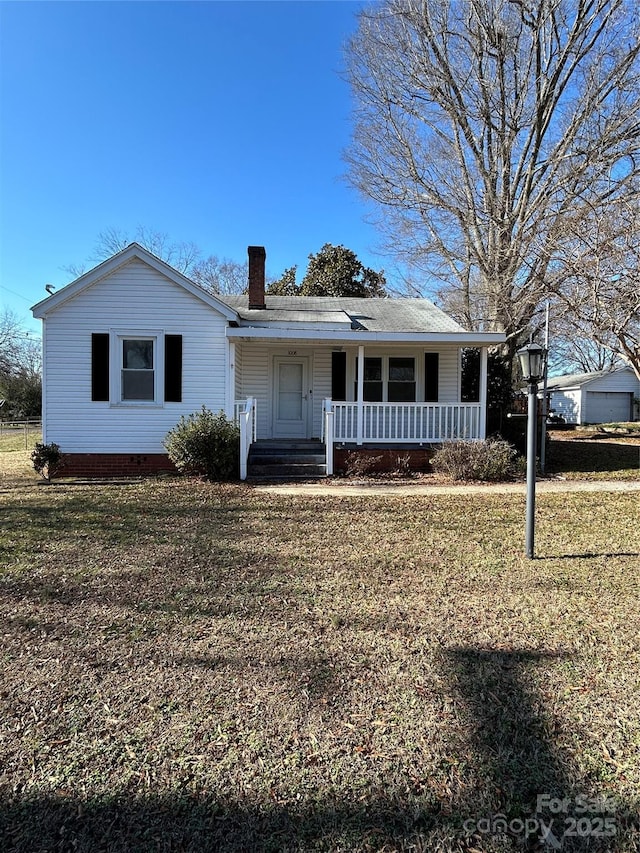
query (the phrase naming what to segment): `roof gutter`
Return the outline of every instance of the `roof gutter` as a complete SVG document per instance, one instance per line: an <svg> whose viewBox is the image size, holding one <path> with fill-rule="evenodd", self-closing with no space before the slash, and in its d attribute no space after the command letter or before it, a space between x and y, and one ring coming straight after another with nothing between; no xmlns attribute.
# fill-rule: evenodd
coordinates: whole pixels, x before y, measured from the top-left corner
<svg viewBox="0 0 640 853"><path fill-rule="evenodd" d="M250 340L288 341L293 340L351 343L355 345L371 343L430 343L455 344L463 346L496 346L506 341L505 333L498 332L397 332L334 330L307 328L301 329L265 328L245 326L227 327L226 334L227 338Z"/></svg>

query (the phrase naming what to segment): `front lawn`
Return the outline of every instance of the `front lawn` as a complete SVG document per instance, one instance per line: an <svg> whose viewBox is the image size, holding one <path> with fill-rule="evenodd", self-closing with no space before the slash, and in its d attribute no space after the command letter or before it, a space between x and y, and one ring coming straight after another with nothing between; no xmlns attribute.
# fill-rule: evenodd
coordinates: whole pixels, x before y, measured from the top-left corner
<svg viewBox="0 0 640 853"><path fill-rule="evenodd" d="M547 457L547 473L563 476L568 479L611 480L640 480L640 436L636 433L630 436L595 430L579 429L574 432L551 431Z"/></svg>
<svg viewBox="0 0 640 853"><path fill-rule="evenodd" d="M244 486L212 486L179 479L116 485L39 487L15 474L0 480L0 602L3 628L0 685L0 825L5 827L3 851L458 851L523 850L524 821L544 820L569 850L638 850L640 789L640 617L638 612L640 539L637 492L539 495L536 561L523 559L524 498L502 495L395 497L287 497L260 493ZM544 795L569 798L565 811L551 811ZM536 849L539 832L532 822L526 849ZM500 834L499 812L506 816L508 832Z"/></svg>

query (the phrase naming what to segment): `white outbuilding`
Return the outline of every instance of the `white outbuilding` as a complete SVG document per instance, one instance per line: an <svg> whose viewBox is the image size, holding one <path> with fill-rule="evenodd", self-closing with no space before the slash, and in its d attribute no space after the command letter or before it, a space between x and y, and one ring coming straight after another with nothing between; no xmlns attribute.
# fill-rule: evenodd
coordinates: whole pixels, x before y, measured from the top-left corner
<svg viewBox="0 0 640 853"><path fill-rule="evenodd" d="M550 408L555 415L563 417L567 423L574 424L627 422L638 418L638 405L637 401L640 397L640 382L631 367L622 367L614 370L560 376L550 378L547 384L550 400Z"/></svg>

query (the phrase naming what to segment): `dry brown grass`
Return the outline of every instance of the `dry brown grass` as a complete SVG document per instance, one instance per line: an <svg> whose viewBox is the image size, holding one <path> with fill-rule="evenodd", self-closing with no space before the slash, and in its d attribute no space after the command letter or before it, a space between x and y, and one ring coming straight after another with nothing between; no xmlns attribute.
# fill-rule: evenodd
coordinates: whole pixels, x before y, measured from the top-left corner
<svg viewBox="0 0 640 853"><path fill-rule="evenodd" d="M7 826L3 850L203 850L522 850L517 834L465 834L464 821L503 812L511 819L532 817L538 793L614 797L617 838L565 839L564 850L636 850L640 783L640 672L637 495L605 493L539 496L538 560L522 558L524 501L509 495L375 498L295 498L261 494L243 486L211 486L179 479L110 486L35 486L35 475L1 480L0 597L3 630L0 687L0 824ZM555 815L557 831L567 815Z"/></svg>

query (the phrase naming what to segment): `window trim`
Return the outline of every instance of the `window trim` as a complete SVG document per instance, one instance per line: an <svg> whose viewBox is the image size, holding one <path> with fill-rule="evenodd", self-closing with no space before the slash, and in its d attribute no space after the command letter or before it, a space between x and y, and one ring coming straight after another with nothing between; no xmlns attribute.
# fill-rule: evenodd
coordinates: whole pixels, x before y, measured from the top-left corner
<svg viewBox="0 0 640 853"><path fill-rule="evenodd" d="M110 329L111 345L111 371L110 405L114 407L135 408L160 408L164 406L164 331L154 329L119 329ZM124 340L151 340L153 344L154 395L152 400L134 400L122 399L123 344Z"/></svg>
<svg viewBox="0 0 640 853"><path fill-rule="evenodd" d="M381 362L381 379L379 380L382 387L382 399L373 401L364 399L363 403L390 403L393 405L401 405L410 403L421 402L418 398L419 382L419 356L414 350L409 353L405 354L399 352L367 354L365 351L365 363L367 359L379 359ZM414 400L404 401L389 401L390 369L389 365L390 359L401 358L413 360L414 370L414 378L413 383L407 382L406 385L413 384L414 396ZM353 402L357 402L357 395L358 357L356 353L352 364L353 376L353 385L354 391Z"/></svg>

